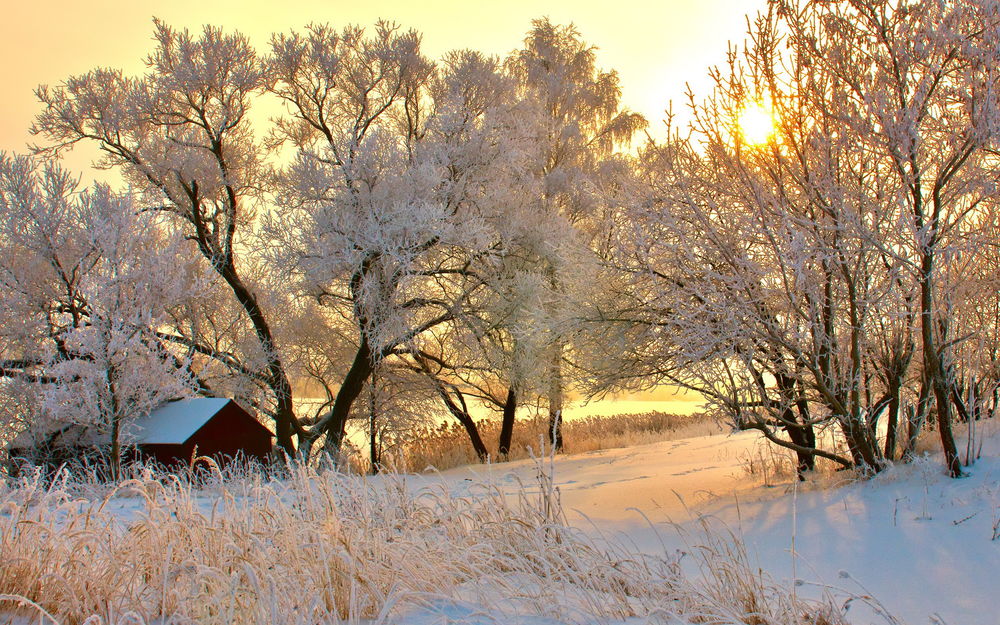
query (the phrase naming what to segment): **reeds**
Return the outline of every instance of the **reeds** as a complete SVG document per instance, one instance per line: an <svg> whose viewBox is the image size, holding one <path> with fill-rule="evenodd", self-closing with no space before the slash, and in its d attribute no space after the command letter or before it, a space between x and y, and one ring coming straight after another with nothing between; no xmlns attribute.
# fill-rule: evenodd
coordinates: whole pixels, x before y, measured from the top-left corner
<svg viewBox="0 0 1000 625"><path fill-rule="evenodd" d="M686 572L678 553L642 553L603 539L599 544L565 522L550 470L538 462L538 483L524 484L513 496L486 482L463 490L464 496L454 496L446 485L417 489L400 473L367 478L295 465L281 479L257 473L201 479L198 490L191 479L146 469L132 479L103 489L91 481L63 475L51 483L34 474L0 485L0 623L4 614L63 624L231 624L404 623L415 612L439 612L458 623L462 605L501 623L518 615L546 616L554 623L609 623L631 618L640 623L717 623L793 625L838 623L834 605L813 606L799 601L748 563L735 537L711 535L695 550L701 572Z"/></svg>
<svg viewBox="0 0 1000 625"><path fill-rule="evenodd" d="M703 415L678 415L660 412L648 412L640 414L622 414L576 418L563 423L564 452L570 454L644 444L723 432L723 428L715 421ZM392 470L407 472L419 472L431 467L440 470L477 463L477 458L463 427L456 422L447 422L435 427L425 427L414 432L407 443L403 444L383 459L383 463ZM544 455L546 451L543 447L548 439L548 422L545 416L517 420L509 454L504 458L491 456L492 461L525 459L533 455ZM500 431L500 421L493 419L478 422L479 432L488 448L495 453ZM357 458L353 464L363 467L367 462L367 458Z"/></svg>

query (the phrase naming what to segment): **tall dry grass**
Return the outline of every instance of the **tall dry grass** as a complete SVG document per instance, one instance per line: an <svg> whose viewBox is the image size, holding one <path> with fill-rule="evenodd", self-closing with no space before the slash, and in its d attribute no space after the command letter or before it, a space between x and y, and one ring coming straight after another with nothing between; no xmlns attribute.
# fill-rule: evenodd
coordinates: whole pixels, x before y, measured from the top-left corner
<svg viewBox="0 0 1000 625"><path fill-rule="evenodd" d="M639 445L688 437L722 433L723 429L717 422L703 415L678 415L659 412L649 412L640 414L622 414L577 418L563 423L564 452L569 454ZM383 463L392 470L403 472L418 472L431 468L442 470L479 462L464 429L458 422L447 422L435 427L426 426L415 431L410 442L402 445L384 458ZM492 461L525 459L533 455L547 454L548 426L546 415L517 420L510 452L504 459L496 455L500 431L500 421L493 419L479 421L478 428L487 448L493 452ZM354 464L365 467L368 458L361 458L360 453Z"/></svg>
<svg viewBox="0 0 1000 625"><path fill-rule="evenodd" d="M36 622L70 624L229 624L405 623L414 612L439 613L443 622L504 622L518 614L549 618L554 623L608 623L633 618L639 623L720 623L767 625L826 625L844 622L835 603L811 604L798 600L749 563L735 540L708 538L692 551L702 574L689 576L677 553L644 554L609 541L597 544L566 524L551 474L539 465L539 480L506 497L491 484L480 484L460 498L443 487L415 490L402 474L367 478L296 466L281 480L250 473L238 479L203 480L204 490L196 490L188 478L148 471L97 496L94 483L63 477L50 484L32 475L0 485L0 615L31 617Z"/></svg>

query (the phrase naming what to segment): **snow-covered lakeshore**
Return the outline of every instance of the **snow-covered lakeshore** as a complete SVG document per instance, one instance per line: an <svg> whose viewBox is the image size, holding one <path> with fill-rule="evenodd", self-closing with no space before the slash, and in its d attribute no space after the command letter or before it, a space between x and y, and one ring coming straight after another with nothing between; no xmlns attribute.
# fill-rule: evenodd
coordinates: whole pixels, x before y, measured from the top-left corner
<svg viewBox="0 0 1000 625"><path fill-rule="evenodd" d="M490 491L510 500L538 495L550 477L573 533L588 543L616 554L640 553L662 563L678 557L683 575L694 580L719 574L697 557L705 548L740 558L745 545L746 571L762 570L779 592L847 607L847 623L995 625L998 617L990 602L1000 568L1000 436L987 437L981 458L960 481L945 477L940 458L930 457L890 470L870 481L849 481L836 473L805 483L746 475L747 459L759 443L751 433L728 436L707 436L547 459L467 467L420 475L353 478L347 499L334 504L340 515L377 516L408 494L437 493L444 517L426 522L425 528L449 522L464 509L446 501L474 501ZM424 625L438 623L555 625L559 623L681 623L676 614L638 608L635 615L615 618L603 611L601 593L579 592L572 582L537 591L540 577L497 571L495 578L462 581L443 563L441 579L425 578L417 591L393 593L378 615L345 621ZM295 519L296 501L273 500L256 509L253 503L214 495L212 491L191 494L191 511L182 504L149 504L145 497L123 493L104 501L75 501L79 510L91 505L114 518L126 532L159 531L155 524L136 531L135 522L149 523L165 512L163 535L170 536L171 514L211 525L244 506ZM430 575L389 544L385 553L374 546L371 557L383 561L388 577ZM497 545L480 546L476 526L463 538L455 539L456 558L475 560ZM527 549L557 549L561 542L527 542ZM422 543L412 550L432 569ZM540 607L541 597L553 596L554 605ZM503 524L502 515L482 525ZM408 503L392 514L406 514ZM307 596L318 589L302 588Z"/></svg>

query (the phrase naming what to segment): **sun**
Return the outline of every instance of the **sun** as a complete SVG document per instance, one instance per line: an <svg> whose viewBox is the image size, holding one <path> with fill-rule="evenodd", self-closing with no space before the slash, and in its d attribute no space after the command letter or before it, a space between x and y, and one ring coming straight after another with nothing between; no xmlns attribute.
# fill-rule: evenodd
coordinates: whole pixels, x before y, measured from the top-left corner
<svg viewBox="0 0 1000 625"><path fill-rule="evenodd" d="M775 122L772 110L762 101L756 101L748 104L741 111L737 119L741 141L748 145L761 145L767 143L775 133Z"/></svg>

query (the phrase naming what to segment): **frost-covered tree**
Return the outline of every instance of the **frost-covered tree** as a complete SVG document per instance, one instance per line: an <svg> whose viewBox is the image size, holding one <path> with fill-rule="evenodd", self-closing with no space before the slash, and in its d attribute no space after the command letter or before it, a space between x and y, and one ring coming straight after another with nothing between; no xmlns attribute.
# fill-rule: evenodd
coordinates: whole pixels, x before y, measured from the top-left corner
<svg viewBox="0 0 1000 625"><path fill-rule="evenodd" d="M967 431L964 453L965 463L973 462L980 452L982 442L977 433L977 425L979 421L1000 416L1000 245L997 240L1000 235L1000 214L994 211L991 215L983 214L970 218L990 220L967 229L976 232L967 243L969 248L949 259L942 282L953 285L943 295L942 310L951 322L950 330L959 340L954 347L952 369L949 373L954 385L952 391L960 400L955 402L957 420L966 423ZM955 441L961 452L962 441Z"/></svg>
<svg viewBox="0 0 1000 625"><path fill-rule="evenodd" d="M187 356L167 349L157 334L170 309L194 298L200 286L176 259L182 243L163 234L156 223L139 214L128 195L116 195L104 186L78 194L74 178L54 164L40 166L29 158L0 155L0 288L0 343L3 347L0 375L34 397L27 402L35 408L31 414L9 415L22 420L13 427L44 446L45 439L73 424L110 439L112 475L117 476L130 419L146 414L165 401L192 394L196 381Z"/></svg>
<svg viewBox="0 0 1000 625"><path fill-rule="evenodd" d="M596 156L634 126L634 116L618 114L616 77L593 69L592 50L581 47L577 72L591 80L575 95L569 85L579 76L560 73L561 88L543 99L550 121L540 132L538 106L517 101L523 95L497 61L469 51L447 55L438 66L421 56L418 35L381 22L369 34L356 26L337 31L325 25L274 37L268 57L258 57L243 36L208 27L198 36L156 22L157 45L144 76L129 77L112 70L97 70L37 92L45 107L33 130L48 141L41 151L54 154L81 141L95 141L104 153L103 166L118 168L142 195L142 209L167 215L177 231L190 239L226 290L213 292L214 304L198 303L161 332L160 338L190 351L206 376L246 399L275 422L279 447L292 454L298 444L308 451L317 437L326 436L328 450L338 448L353 404L371 371L386 357L407 358L420 352L420 340L459 322L511 246L511 239L537 256L565 257L544 233L572 229L547 222L573 220L557 210L538 211L538 198L577 193ZM354 351L345 369L315 337L298 344L303 331L284 323L308 307L295 299L306 294L322 307L322 319L307 326ZM319 381L334 395L324 416L297 414L290 380L295 376ZM257 142L249 116L254 99L268 91L286 106L267 142ZM290 155L292 162L271 173L264 165L265 146L270 153ZM543 94L530 63L522 63L522 83ZM550 305L548 319L561 318Z"/></svg>
<svg viewBox="0 0 1000 625"><path fill-rule="evenodd" d="M423 371L433 379L450 413L462 423L478 456L484 461L490 453L480 437L471 406L482 406L499 416L501 423L495 458L509 455L518 410L544 393L547 341L550 334L545 305L548 288L543 276L535 272L534 257L524 258L516 236L508 239L502 254L480 273L485 282L457 321L425 343L419 353L410 353L417 369Z"/></svg>
<svg viewBox="0 0 1000 625"><path fill-rule="evenodd" d="M574 282L573 277L595 238L601 235L602 194L598 192L606 160L646 124L644 118L623 108L617 72L601 70L597 64L596 49L582 40L575 26L557 25L546 18L534 21L521 49L513 53L507 62L507 69L518 80L520 96L534 107L534 158L529 171L536 181L530 207L545 224L545 230L533 237L525 237L523 245L537 260L537 270L545 276L549 292L546 303L550 331L547 373L550 441L557 450L562 446L560 430L565 389L564 372L565 353L575 330L571 327L579 314L571 303L575 298L566 292ZM557 236L547 239L549 231Z"/></svg>
<svg viewBox="0 0 1000 625"><path fill-rule="evenodd" d="M251 330L254 340L249 357L220 352L199 336L173 335L172 340L238 372L266 389L269 398L260 406L275 422L278 445L288 454L295 454L293 435L302 433L295 412L288 371L274 336L274 320L262 304L261 286L247 278L257 273L250 237L260 195L265 183L261 148L255 139L248 113L254 96L262 91L265 81L263 66L245 37L207 26L199 36L155 22L156 49L147 59L148 72L140 77L128 77L118 70L100 69L72 78L56 88L40 87L36 93L44 106L32 130L49 141L44 151L53 154L82 141L94 141L103 152L102 166L119 168L127 181L143 193L142 208L167 214L177 229L196 244L199 253L225 285Z"/></svg>
<svg viewBox="0 0 1000 625"><path fill-rule="evenodd" d="M956 384L955 336L951 330L947 304L953 284L946 283L949 267L979 230L992 221L979 217L995 210L996 167L994 154L1000 127L1000 101L997 97L1000 60L1000 4L988 1L894 3L884 0L818 5L795 1L775 3L795 50L835 82L828 99L842 101L844 130L865 139L868 152L896 176L891 199L904 212L913 258L910 266L919 286L919 331L923 371L933 391L936 418L950 475L959 476L961 471L951 430L952 410L967 411Z"/></svg>
<svg viewBox="0 0 1000 625"><path fill-rule="evenodd" d="M281 219L270 220L269 232L279 244L276 258L301 290L352 325L356 350L329 413L318 422L312 437L326 435L326 448L334 452L341 444L351 409L375 367L386 358L420 353L420 343L459 320L484 282L478 273L501 248L497 226L504 223L504 209L517 201L516 187L508 183L519 155L517 117L501 114L509 102L495 63L475 53L452 54L438 68L420 54L418 35L381 22L370 35L354 27L339 32L323 25L273 39L269 88L286 103L290 116L278 126L277 140L289 143L296 151L295 161L282 171Z"/></svg>
<svg viewBox="0 0 1000 625"><path fill-rule="evenodd" d="M952 333L954 307L946 306L962 282L954 270L962 255L976 253L974 244L993 212L995 120L997 13L982 3L776 2L752 26L746 52L731 55L728 67L714 72L715 92L694 105L696 117L690 138L676 135L644 154L650 191L636 203L633 215L643 226L622 250L623 263L634 262L637 293L656 303L632 316L640 349L662 354L644 369L701 392L739 426L760 429L769 439L799 452L800 468L808 468L811 456L822 455L843 464L877 470L894 455L900 411L906 413L911 436L932 397L950 474L961 474L950 429L952 405L964 409L956 381L961 378ZM740 125L748 107L766 110L776 124L772 137L753 145ZM849 449L848 457L819 448L812 428L834 422ZM888 412L889 437L879 446L880 419Z"/></svg>

